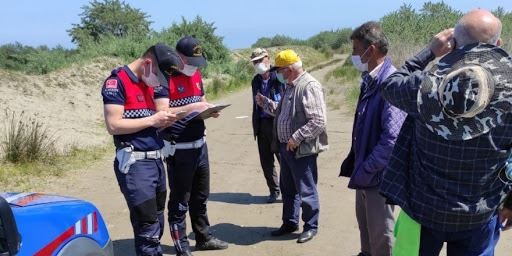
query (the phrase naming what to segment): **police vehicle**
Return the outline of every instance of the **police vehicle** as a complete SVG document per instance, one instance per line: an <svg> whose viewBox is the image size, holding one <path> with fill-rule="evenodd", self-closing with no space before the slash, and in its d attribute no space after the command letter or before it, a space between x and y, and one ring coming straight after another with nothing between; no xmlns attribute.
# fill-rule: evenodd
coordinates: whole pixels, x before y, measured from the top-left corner
<svg viewBox="0 0 512 256"><path fill-rule="evenodd" d="M99 211L93 204L76 198L38 193L0 193L0 256L18 255L23 256L27 255L42 256L75 256L86 255L113 256L113 246L104 221Z"/></svg>

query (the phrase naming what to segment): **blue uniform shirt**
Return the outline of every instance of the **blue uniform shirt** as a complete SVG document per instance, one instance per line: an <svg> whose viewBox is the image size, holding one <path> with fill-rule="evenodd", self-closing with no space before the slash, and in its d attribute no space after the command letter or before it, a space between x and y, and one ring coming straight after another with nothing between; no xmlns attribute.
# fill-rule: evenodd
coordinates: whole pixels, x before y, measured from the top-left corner
<svg viewBox="0 0 512 256"><path fill-rule="evenodd" d="M144 118L155 114L155 106L153 100L153 88L148 87L144 82L140 81L134 73L126 66L113 70L111 74L105 81L102 88L103 104L109 104L122 105L124 108L123 118L128 119ZM128 143L132 145L136 151L151 151L163 148L163 140L157 136L156 127L150 127L131 134L113 135L116 148L122 147L122 144Z"/></svg>

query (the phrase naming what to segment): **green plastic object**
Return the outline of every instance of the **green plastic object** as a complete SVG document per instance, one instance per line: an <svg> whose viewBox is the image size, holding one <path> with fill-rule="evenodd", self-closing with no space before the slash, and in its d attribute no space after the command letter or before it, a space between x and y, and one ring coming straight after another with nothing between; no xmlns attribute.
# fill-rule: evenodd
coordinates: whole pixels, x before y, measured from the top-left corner
<svg viewBox="0 0 512 256"><path fill-rule="evenodd" d="M394 231L395 239L395 244L393 248L393 256L418 256L419 254L420 243L421 225L409 216L402 210L400 213L395 225Z"/></svg>

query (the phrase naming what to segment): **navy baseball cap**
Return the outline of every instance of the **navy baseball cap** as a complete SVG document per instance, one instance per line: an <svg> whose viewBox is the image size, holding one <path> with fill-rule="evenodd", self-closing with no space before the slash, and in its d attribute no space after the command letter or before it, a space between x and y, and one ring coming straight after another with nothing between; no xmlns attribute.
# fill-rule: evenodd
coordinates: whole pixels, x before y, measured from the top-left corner
<svg viewBox="0 0 512 256"><path fill-rule="evenodd" d="M177 52L168 46L162 43L158 43L151 47L159 68L158 72L157 72L159 80L161 85L168 86L170 74L175 70L183 69L184 64Z"/></svg>
<svg viewBox="0 0 512 256"><path fill-rule="evenodd" d="M198 40L191 36L185 36L178 41L176 46L176 50L180 53L185 56L187 60L187 64L198 67L203 67L207 65L207 62L204 56L203 50Z"/></svg>

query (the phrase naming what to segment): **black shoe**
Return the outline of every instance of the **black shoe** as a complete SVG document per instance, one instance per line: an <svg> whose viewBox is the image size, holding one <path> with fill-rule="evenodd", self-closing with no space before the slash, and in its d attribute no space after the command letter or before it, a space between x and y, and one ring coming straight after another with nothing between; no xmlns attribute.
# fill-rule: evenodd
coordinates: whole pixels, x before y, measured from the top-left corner
<svg viewBox="0 0 512 256"><path fill-rule="evenodd" d="M214 237L211 238L211 239L205 242L197 242L195 247L196 247L197 250L219 250L228 248L228 243L225 242Z"/></svg>
<svg viewBox="0 0 512 256"><path fill-rule="evenodd" d="M176 256L193 256L190 250L188 250L181 252L177 252Z"/></svg>
<svg viewBox="0 0 512 256"><path fill-rule="evenodd" d="M311 230L305 231L301 234L297 240L297 243L304 243L311 240L317 233L317 230L313 229Z"/></svg>
<svg viewBox="0 0 512 256"><path fill-rule="evenodd" d="M274 236L281 236L287 234L292 233L298 230L298 226L292 226L283 224L280 228L271 232L271 235Z"/></svg>
<svg viewBox="0 0 512 256"><path fill-rule="evenodd" d="M271 193L268 198L267 201L267 203L275 203L277 200L279 196L279 193Z"/></svg>

